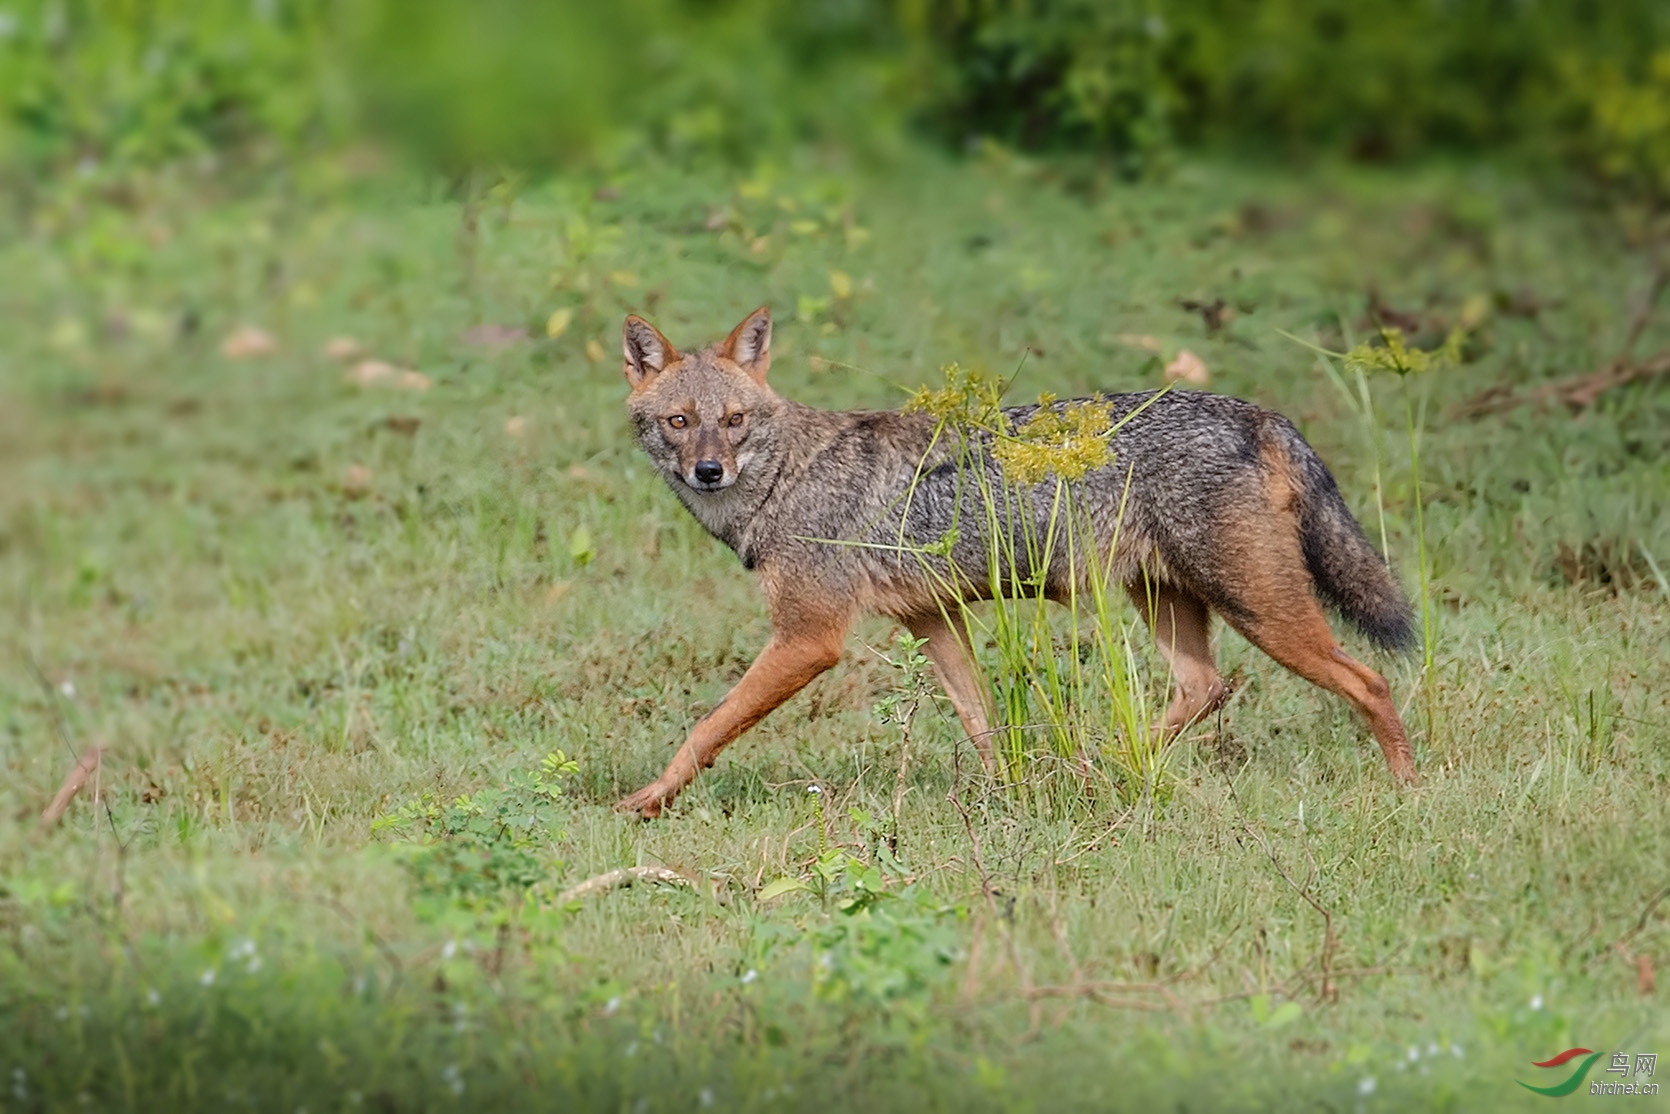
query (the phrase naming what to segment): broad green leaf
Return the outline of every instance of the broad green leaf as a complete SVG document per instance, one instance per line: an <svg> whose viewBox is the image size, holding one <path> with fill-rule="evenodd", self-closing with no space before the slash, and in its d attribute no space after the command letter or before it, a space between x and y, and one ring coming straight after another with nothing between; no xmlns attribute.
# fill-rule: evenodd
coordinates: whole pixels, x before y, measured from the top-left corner
<svg viewBox="0 0 1670 1114"><path fill-rule="evenodd" d="M784 895L795 892L809 891L811 887L801 879L789 877L784 877L767 884L756 894L756 901L763 903Z"/></svg>

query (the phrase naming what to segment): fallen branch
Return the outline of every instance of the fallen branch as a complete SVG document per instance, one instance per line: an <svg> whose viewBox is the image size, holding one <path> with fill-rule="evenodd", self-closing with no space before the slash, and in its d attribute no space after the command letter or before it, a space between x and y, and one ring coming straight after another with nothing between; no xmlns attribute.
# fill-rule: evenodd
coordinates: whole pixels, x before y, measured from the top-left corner
<svg viewBox="0 0 1670 1114"><path fill-rule="evenodd" d="M1624 343L1614 358L1591 372L1544 384L1520 397L1512 386L1500 385L1490 388L1461 405L1458 412L1463 417L1474 419L1512 409L1523 404L1542 406L1554 401L1562 402L1575 413L1591 405L1605 392L1630 383L1670 373L1670 353L1661 353L1644 361L1635 361L1633 353L1653 315L1660 297L1670 284L1670 259L1662 257L1655 260L1651 279L1633 312Z"/></svg>
<svg viewBox="0 0 1670 1114"><path fill-rule="evenodd" d="M644 882L693 887L693 882L685 876L667 868L650 866L637 866L614 869L588 879L562 892L557 899L559 904L566 904L598 894Z"/></svg>
<svg viewBox="0 0 1670 1114"><path fill-rule="evenodd" d="M1650 993L1655 979L1650 959L1644 955L1637 956L1629 946L1634 939L1645 931L1655 910L1666 898L1670 898L1670 886L1665 886L1653 895L1644 905L1634 925L1607 946L1598 950L1586 960L1583 966L1585 970L1609 954L1615 954L1627 964L1637 964L1638 985L1647 988L1642 994Z"/></svg>
<svg viewBox="0 0 1670 1114"><path fill-rule="evenodd" d="M1464 403L1459 410L1461 416L1473 419L1509 410L1521 405L1545 406L1554 402L1562 403L1575 413L1594 404L1603 393L1628 384L1670 374L1670 353L1662 353L1639 363L1622 357L1585 374L1545 383L1522 395L1509 386L1492 387Z"/></svg>
<svg viewBox="0 0 1670 1114"><path fill-rule="evenodd" d="M55 826L61 819L75 796L100 767L104 748L96 744L86 748L51 802L41 815L40 830L44 832Z"/></svg>
<svg viewBox="0 0 1670 1114"><path fill-rule="evenodd" d="M1630 358L1638 341L1651 319L1659 298L1670 283L1670 259L1661 254L1655 258L1653 273L1647 289L1638 302L1632 317L1626 339L1615 362L1621 364Z"/></svg>

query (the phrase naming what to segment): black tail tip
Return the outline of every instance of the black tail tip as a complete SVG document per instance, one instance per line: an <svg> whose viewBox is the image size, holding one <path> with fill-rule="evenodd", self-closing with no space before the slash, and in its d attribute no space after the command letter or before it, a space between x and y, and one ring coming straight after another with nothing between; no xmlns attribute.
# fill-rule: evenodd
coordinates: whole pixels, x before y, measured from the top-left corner
<svg viewBox="0 0 1670 1114"><path fill-rule="evenodd" d="M1416 648L1420 641L1413 614L1407 608L1373 615L1356 615L1352 617L1360 630L1377 647L1393 651L1407 652Z"/></svg>

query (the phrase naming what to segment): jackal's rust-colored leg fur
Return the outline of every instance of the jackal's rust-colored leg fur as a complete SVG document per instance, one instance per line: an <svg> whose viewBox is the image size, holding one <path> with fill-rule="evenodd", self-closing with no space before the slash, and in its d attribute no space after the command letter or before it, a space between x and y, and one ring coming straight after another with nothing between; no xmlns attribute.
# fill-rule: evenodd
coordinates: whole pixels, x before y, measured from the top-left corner
<svg viewBox="0 0 1670 1114"><path fill-rule="evenodd" d="M937 609L909 617L904 621L915 637L927 640L925 649L943 689L951 701L961 723L988 770L995 766L991 737L989 697L971 656L969 632L960 610L949 617Z"/></svg>
<svg viewBox="0 0 1670 1114"><path fill-rule="evenodd" d="M1178 685L1175 700L1156 726L1167 735L1174 735L1217 708L1228 694L1217 670L1210 644L1210 615L1206 604L1191 594L1171 586L1140 579L1126 585L1127 593L1149 626L1158 650L1169 666Z"/></svg>
<svg viewBox="0 0 1670 1114"><path fill-rule="evenodd" d="M1386 682L1381 675L1349 656L1336 642L1321 607L1310 596L1271 596L1250 620L1233 622L1239 631L1272 658L1306 680L1345 697L1365 719L1379 743L1392 775L1410 785L1418 781L1412 751Z"/></svg>
<svg viewBox="0 0 1670 1114"><path fill-rule="evenodd" d="M704 769L712 766L721 750L838 661L851 620L850 615L805 609L794 609L791 622L774 613L772 638L730 693L697 724L660 777L649 785L619 802L616 807L651 819Z"/></svg>

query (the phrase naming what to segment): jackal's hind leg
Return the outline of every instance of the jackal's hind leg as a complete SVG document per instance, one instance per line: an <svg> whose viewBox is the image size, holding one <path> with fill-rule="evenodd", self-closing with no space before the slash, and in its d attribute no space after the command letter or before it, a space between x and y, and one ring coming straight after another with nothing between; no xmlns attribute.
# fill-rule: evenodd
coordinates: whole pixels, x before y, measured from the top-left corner
<svg viewBox="0 0 1670 1114"><path fill-rule="evenodd" d="M1157 647L1168 664L1176 682L1176 697L1155 728L1168 736L1176 734L1220 706L1228 693L1216 668L1210 643L1209 610L1198 598L1178 588L1141 578L1128 582L1126 591L1150 628Z"/></svg>
<svg viewBox="0 0 1670 1114"><path fill-rule="evenodd" d="M1295 591L1291 585L1279 585L1268 575L1262 582L1252 581L1257 590L1248 593L1253 617L1235 622L1237 629L1269 656L1299 676L1346 699L1366 721L1378 741L1391 774L1399 781L1411 785L1419 782L1409 741L1384 676L1349 656L1337 642L1320 605L1307 590Z"/></svg>
<svg viewBox="0 0 1670 1114"><path fill-rule="evenodd" d="M949 619L937 609L909 617L904 621L915 637L926 640L925 649L941 685L953 706L965 731L974 745L984 766L989 770L994 767L990 722L991 710L988 693L971 654L971 644L967 626L960 613L953 613Z"/></svg>

